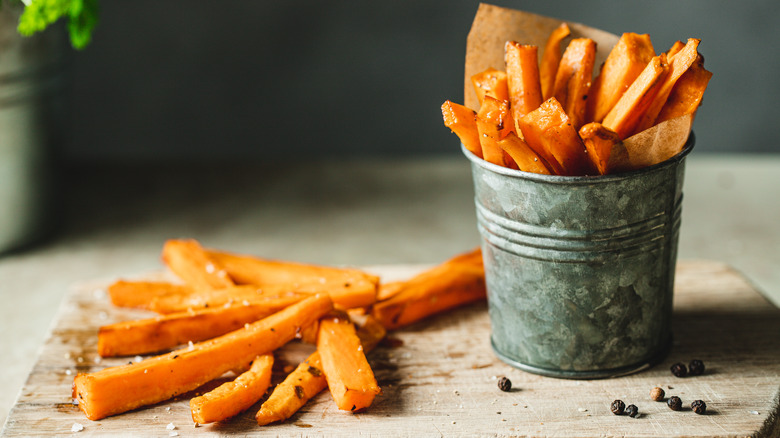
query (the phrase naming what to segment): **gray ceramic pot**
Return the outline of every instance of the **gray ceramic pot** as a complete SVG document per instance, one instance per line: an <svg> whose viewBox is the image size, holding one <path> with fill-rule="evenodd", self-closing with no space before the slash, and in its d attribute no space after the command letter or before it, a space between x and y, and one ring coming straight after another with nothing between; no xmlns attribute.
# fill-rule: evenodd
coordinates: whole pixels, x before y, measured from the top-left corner
<svg viewBox="0 0 780 438"><path fill-rule="evenodd" d="M490 164L463 149L464 154L471 160L478 225L482 240L489 308L492 327L491 340L494 351L501 360L518 368L542 375L567 378L602 378L626 374L647 368L663 358L671 342L670 324L680 219L685 156L693 149L694 138L692 134L683 151L664 163L636 171L613 175L589 177L567 177L532 174Z"/></svg>
<svg viewBox="0 0 780 438"><path fill-rule="evenodd" d="M53 222L52 214L54 161L53 156L56 141L61 141L63 130L63 103L62 84L64 61L67 47L63 29L56 27L34 37L24 38L18 35L16 27L22 8L11 2L3 2L0 6L0 253L25 245L41 237L50 229Z"/></svg>

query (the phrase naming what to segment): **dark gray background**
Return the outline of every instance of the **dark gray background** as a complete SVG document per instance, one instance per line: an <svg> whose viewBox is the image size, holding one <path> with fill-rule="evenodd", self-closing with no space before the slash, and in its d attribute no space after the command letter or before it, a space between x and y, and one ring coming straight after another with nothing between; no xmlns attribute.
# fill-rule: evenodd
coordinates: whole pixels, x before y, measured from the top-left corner
<svg viewBox="0 0 780 438"><path fill-rule="evenodd" d="M466 37L478 3L470 1L419 0L397 1L216 1L102 0L102 21L89 48L74 55L72 65L72 138L64 153L69 162L166 162L261 161L293 157L299 160L338 156L459 153L458 140L442 125L439 107L445 99L462 102L463 61ZM741 2L723 0L615 2L603 1L495 1L501 5L582 23L618 34L628 31L650 34L658 52L666 50L675 40L698 36L706 67L714 73L695 124L698 152L778 152L778 70L780 62L776 53L780 32L777 20L780 4L773 0Z"/></svg>

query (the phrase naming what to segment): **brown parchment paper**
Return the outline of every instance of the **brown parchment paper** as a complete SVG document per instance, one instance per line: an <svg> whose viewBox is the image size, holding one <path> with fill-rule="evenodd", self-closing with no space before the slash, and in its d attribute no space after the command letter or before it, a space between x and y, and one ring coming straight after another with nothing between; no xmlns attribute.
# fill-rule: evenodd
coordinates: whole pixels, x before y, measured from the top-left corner
<svg viewBox="0 0 780 438"><path fill-rule="evenodd" d="M464 105L477 111L480 107L470 77L491 67L500 70L505 70L504 55L505 43L510 40L539 46L539 57L551 32L563 22L562 20L513 9L482 3L478 8L467 38L464 76ZM614 150L609 164L613 171L626 171L648 166L668 159L680 152L686 143L693 121L693 115L686 115L656 125L627 139ZM598 74L599 68L619 39L618 35L570 21L566 21L572 33L560 46L565 47L572 38L590 38L597 43L597 51L594 74Z"/></svg>

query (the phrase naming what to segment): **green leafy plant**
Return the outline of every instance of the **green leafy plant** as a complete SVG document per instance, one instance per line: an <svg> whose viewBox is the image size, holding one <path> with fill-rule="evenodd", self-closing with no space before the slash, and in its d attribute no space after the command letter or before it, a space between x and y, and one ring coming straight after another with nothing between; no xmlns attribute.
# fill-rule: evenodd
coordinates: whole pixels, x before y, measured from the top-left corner
<svg viewBox="0 0 780 438"><path fill-rule="evenodd" d="M98 22L99 5L97 0L15 0L24 3L24 9L19 20L18 31L21 35L29 36L42 31L60 19L67 19L67 27L72 46L77 49L82 49L88 45L91 40L93 31Z"/></svg>

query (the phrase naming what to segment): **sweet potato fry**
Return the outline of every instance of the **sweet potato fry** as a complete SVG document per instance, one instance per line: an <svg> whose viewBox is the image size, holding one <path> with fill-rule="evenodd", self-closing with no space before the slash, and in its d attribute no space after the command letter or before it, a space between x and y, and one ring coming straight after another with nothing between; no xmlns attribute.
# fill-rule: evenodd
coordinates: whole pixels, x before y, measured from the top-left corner
<svg viewBox="0 0 780 438"><path fill-rule="evenodd" d="M371 314L388 330L400 328L424 318L487 297L484 281L484 268L482 264L481 251L478 249L449 260L421 273L405 282L402 290L387 300L375 304Z"/></svg>
<svg viewBox="0 0 780 438"><path fill-rule="evenodd" d="M577 132L571 124L569 118L555 97L549 99L538 108L522 118L518 124L524 135L526 143L549 164L556 167L553 173L567 176L592 174L596 172L586 154L584 146Z"/></svg>
<svg viewBox="0 0 780 438"><path fill-rule="evenodd" d="M652 58L645 68L605 117L602 124L615 132L624 140L634 134L639 122L657 94L659 87L668 71L668 66L666 55L662 54Z"/></svg>
<svg viewBox="0 0 780 438"><path fill-rule="evenodd" d="M223 266L237 284L256 285L264 289L274 285L287 287L297 293L318 293L326 291L330 294L336 306L345 309L370 305L375 301L379 278L358 269L348 268L340 268L266 259L217 251L208 251L208 255Z"/></svg>
<svg viewBox="0 0 780 438"><path fill-rule="evenodd" d="M220 289L206 289L195 291L189 294L159 296L152 299L149 305L149 310L165 315L202 309L221 307L228 307L238 303L264 306L272 311L276 311L295 303L310 295L309 293L296 293L288 287L275 285L261 288L249 285L243 285Z"/></svg>
<svg viewBox="0 0 780 438"><path fill-rule="evenodd" d="M507 73L493 68L489 68L482 72L472 76L471 79L473 85L479 102L481 104L486 94L501 101L505 100L509 100L507 77Z"/></svg>
<svg viewBox="0 0 780 438"><path fill-rule="evenodd" d="M190 239L185 240L168 240L163 247L162 258L171 271L188 284L195 288L225 288L235 284L220 264L209 256L197 241Z"/></svg>
<svg viewBox="0 0 780 438"><path fill-rule="evenodd" d="M509 155L519 170L527 172L542 174L552 174L548 163L541 157L514 133L511 133L497 142L498 146L507 154Z"/></svg>
<svg viewBox="0 0 780 438"><path fill-rule="evenodd" d="M288 419L304 405L309 400L327 387L327 382L322 371L322 367L319 353L315 352L302 362L279 384L274 389L255 416L257 423L261 426L271 423Z"/></svg>
<svg viewBox="0 0 780 438"><path fill-rule="evenodd" d="M514 129L514 123L512 119L508 101L500 101L489 96L485 96L477 116L476 123L480 142L482 149L482 155L485 160L491 163L506 167L507 165L504 152L497 143L499 139L503 138Z"/></svg>
<svg viewBox="0 0 780 438"><path fill-rule="evenodd" d="M196 388L220 376L226 372L246 365L259 355L273 351L293 339L300 327L309 325L332 309L332 302L327 294L320 294L306 299L268 317L217 338L131 364L109 368L93 373L80 373L74 378L73 397L79 401L79 407L89 419L95 420L165 400Z"/></svg>
<svg viewBox="0 0 780 438"><path fill-rule="evenodd" d="M269 353L257 357L252 363L251 368L232 381L224 383L215 389L203 395L190 399L190 407L193 421L198 424L206 424L226 420L246 410L262 398L270 384L274 359L273 354Z"/></svg>
<svg viewBox="0 0 780 438"><path fill-rule="evenodd" d="M507 82L511 112L513 119L517 120L529 112L534 110L543 102L542 97L538 64L537 46L529 45L523 45L513 41L505 43L505 58Z"/></svg>
<svg viewBox="0 0 780 438"><path fill-rule="evenodd" d="M610 173L609 165L610 161L610 156L614 146L622 141L619 136L613 131L596 122L591 122L581 127L579 133L594 167L598 170L599 174L604 175Z"/></svg>
<svg viewBox="0 0 780 438"><path fill-rule="evenodd" d="M594 80L588 95L586 107L586 121L601 122L639 75L655 55L654 49L650 37L646 34L624 33L610 52L598 75Z"/></svg>
<svg viewBox="0 0 780 438"><path fill-rule="evenodd" d="M392 282L384 282L380 284L379 290L377 294L377 302L383 301L388 299L400 292L402 290L404 282L402 281L396 281Z"/></svg>
<svg viewBox="0 0 780 438"><path fill-rule="evenodd" d="M575 130L584 124L585 119L586 101L591 84L596 52L596 42L587 38L576 38L571 41L564 52L557 71L553 91L553 95L563 107Z"/></svg>
<svg viewBox="0 0 780 438"><path fill-rule="evenodd" d="M337 316L321 318L317 343L317 350L320 355L322 370L326 378L328 386L338 408L354 412L361 411L369 407L377 394L381 392L365 354L363 347L357 335L353 324L349 319Z"/></svg>
<svg viewBox="0 0 780 438"><path fill-rule="evenodd" d="M672 56L668 58L669 62L669 72L665 76L658 88L656 95L641 119L638 125L637 132L647 129L654 125L660 111L666 102L674 86L679 79L691 66L696 61L698 54L697 50L700 40L694 38L690 38L683 48Z"/></svg>
<svg viewBox="0 0 780 438"><path fill-rule="evenodd" d="M260 426L279 421L283 421L289 418L303 406L307 401L327 387L327 382L324 375L319 352L314 352L305 360L276 387L256 415L256 420ZM384 337L386 332L383 326L369 315L360 321L356 321L358 327L357 334L366 353L372 350Z"/></svg>
<svg viewBox="0 0 780 438"><path fill-rule="evenodd" d="M686 44L679 40L674 42L674 43L666 53L668 59L670 58L682 49L685 45Z"/></svg>
<svg viewBox="0 0 780 438"><path fill-rule="evenodd" d="M556 29L552 31L546 43L540 64L540 80L543 99L546 100L553 96L553 90L559 64L562 57L560 44L563 40L570 35L570 29L566 23L562 23Z"/></svg>
<svg viewBox="0 0 780 438"><path fill-rule="evenodd" d="M476 122L476 112L466 107L447 100L441 107L444 123L444 125L457 135L467 150L479 157L482 158L482 151L477 131Z"/></svg>
<svg viewBox="0 0 780 438"><path fill-rule="evenodd" d="M488 96L485 99L480 112L484 117L477 117L477 127L484 150L493 150L497 149L503 154L499 156L497 152L493 157L495 163L509 167L509 161L514 164L513 168L529 172L550 174L549 170L542 159L532 150L513 131L503 135L501 130L505 128L506 119L511 118L508 111L509 106L507 101L500 102Z"/></svg>
<svg viewBox="0 0 780 438"><path fill-rule="evenodd" d="M153 318L121 322L100 327L98 335L98 354L102 357L127 356L154 353L170 349L189 342L198 342L220 336L243 327L248 324L268 316L281 309L277 306L243 303L239 301L232 305L207 308L170 314ZM305 298L301 295L296 302L290 301L290 305Z"/></svg>
<svg viewBox="0 0 780 438"><path fill-rule="evenodd" d="M108 288L108 293L113 305L120 307L124 307L144 309L149 309L149 305L153 299L160 296L175 295L186 295L193 292L193 289L187 285L162 282L128 281L120 280L111 284Z"/></svg>
<svg viewBox="0 0 780 438"><path fill-rule="evenodd" d="M675 85L655 121L655 125L686 114L694 114L701 103L704 92L713 73L706 70L703 65L703 60L700 55L696 61L680 78Z"/></svg>

